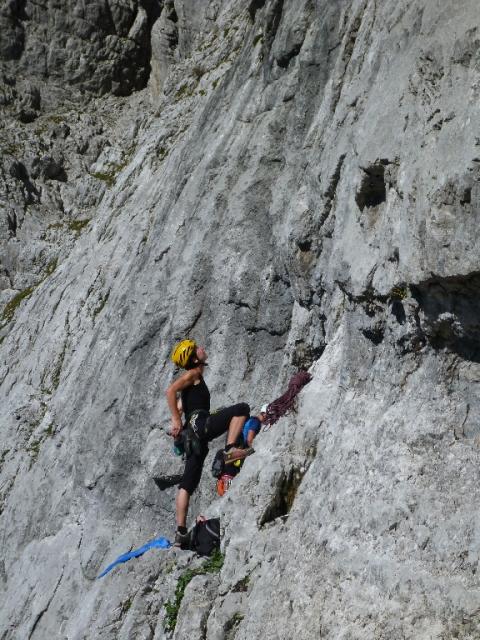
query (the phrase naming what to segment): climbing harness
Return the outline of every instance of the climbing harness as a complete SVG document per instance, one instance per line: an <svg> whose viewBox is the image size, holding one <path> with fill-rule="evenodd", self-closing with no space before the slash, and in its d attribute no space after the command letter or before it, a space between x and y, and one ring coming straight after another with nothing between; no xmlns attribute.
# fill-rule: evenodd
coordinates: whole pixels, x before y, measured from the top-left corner
<svg viewBox="0 0 480 640"><path fill-rule="evenodd" d="M202 452L202 440L204 440L208 432L207 422L209 414L209 412L201 409L192 412L188 418L185 428L182 433L183 437L185 455L188 459L192 455L196 455L200 456ZM204 432L200 436L200 428Z"/></svg>

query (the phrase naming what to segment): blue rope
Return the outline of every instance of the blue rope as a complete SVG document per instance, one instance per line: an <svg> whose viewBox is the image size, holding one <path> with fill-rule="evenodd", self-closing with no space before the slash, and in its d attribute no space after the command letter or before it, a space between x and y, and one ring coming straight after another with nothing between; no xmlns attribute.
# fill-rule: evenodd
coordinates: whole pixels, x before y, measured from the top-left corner
<svg viewBox="0 0 480 640"><path fill-rule="evenodd" d="M137 549L121 555L112 563L106 567L106 569L96 578L98 579L105 576L108 573L116 566L126 562L132 558L136 558L141 556L148 550L152 548L169 549L173 544L166 538L161 537L150 541L141 547Z"/></svg>

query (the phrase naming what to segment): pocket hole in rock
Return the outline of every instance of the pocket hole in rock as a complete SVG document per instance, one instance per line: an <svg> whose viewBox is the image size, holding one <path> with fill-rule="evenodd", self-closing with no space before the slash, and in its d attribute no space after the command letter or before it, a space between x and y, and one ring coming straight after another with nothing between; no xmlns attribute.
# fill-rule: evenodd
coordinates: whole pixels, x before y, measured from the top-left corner
<svg viewBox="0 0 480 640"><path fill-rule="evenodd" d="M262 527L266 524L275 520L275 519L288 516L293 504L299 487L305 474L305 470L293 467L288 473L284 472L281 475L277 483L276 491L270 503L265 510L258 525Z"/></svg>
<svg viewBox="0 0 480 640"><path fill-rule="evenodd" d="M367 168L363 168L364 174L360 187L357 192L355 198L357 205L362 212L365 207L370 208L375 207L386 201L385 170L384 164L378 162Z"/></svg>

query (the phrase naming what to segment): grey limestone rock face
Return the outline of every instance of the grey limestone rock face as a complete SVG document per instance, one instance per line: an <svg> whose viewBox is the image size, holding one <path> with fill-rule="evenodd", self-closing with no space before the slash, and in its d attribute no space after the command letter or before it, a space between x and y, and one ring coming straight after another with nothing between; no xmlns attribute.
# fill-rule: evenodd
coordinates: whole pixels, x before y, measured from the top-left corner
<svg viewBox="0 0 480 640"><path fill-rule="evenodd" d="M6 3L2 11L2 132L6 132L0 167L0 385L2 449L0 453L1 588L0 638L235 640L251 638L470 640L478 639L480 341L479 310L479 31L477 2L255 0L198 2L177 0L159 3ZM227 494L218 499L209 470L214 444L190 512L222 517L224 564L218 573L202 572L203 561L189 553L153 550L96 581L98 573L118 555L160 535L173 536L175 486L158 487L153 480L181 474L182 462L172 454L164 390L176 373L168 359L173 342L188 335L205 344L210 355L207 379L216 407L245 399L254 409L279 395L295 370L308 367L314 377L298 398L296 411L256 438L255 449ZM196 569L179 605L175 631L168 630L166 614L186 573ZM52 65L51 95L35 91L47 63ZM76 29L69 72L62 57L73 24ZM49 56L39 52L50 33Z"/></svg>
<svg viewBox="0 0 480 640"><path fill-rule="evenodd" d="M148 76L150 51L149 36L151 26L161 11L163 3L159 0L147 0L140 2L129 0L62 2L51 0L42 4L25 0L8 0L4 5L0 17L2 29L1 60L11 64L7 67L14 69L16 74L25 74L28 78L69 84L81 90L100 95L109 92L119 95L128 95L132 90L144 87Z"/></svg>

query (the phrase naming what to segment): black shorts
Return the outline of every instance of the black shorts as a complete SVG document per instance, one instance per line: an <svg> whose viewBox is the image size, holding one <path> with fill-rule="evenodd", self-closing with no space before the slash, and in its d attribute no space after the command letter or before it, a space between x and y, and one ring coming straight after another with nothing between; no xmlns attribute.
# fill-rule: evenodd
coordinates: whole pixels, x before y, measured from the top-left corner
<svg viewBox="0 0 480 640"><path fill-rule="evenodd" d="M250 413L250 406L244 402L221 409L209 415L199 416L196 420L197 431L201 444L201 451L197 454L193 454L187 458L181 482L178 487L185 490L192 496L200 481L205 459L208 453L208 442L218 437L227 432L232 418L235 417L248 417Z"/></svg>

